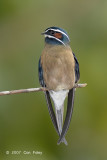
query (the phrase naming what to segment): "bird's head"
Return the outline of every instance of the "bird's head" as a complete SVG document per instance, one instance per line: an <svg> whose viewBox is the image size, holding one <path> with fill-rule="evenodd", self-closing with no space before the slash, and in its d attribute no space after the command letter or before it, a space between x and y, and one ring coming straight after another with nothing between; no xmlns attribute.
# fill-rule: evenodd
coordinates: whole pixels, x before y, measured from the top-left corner
<svg viewBox="0 0 107 160"><path fill-rule="evenodd" d="M45 32L44 32L41 34L45 36L45 42L49 44L56 45L66 45L64 46L69 45L70 40L68 35L66 31L58 27L50 27L46 29Z"/></svg>

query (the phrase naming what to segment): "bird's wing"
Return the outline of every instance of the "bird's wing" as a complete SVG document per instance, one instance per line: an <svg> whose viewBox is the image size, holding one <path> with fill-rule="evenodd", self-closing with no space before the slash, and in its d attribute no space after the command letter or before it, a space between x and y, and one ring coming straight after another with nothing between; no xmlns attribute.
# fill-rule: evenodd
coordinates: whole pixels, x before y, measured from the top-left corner
<svg viewBox="0 0 107 160"><path fill-rule="evenodd" d="M44 87L46 86L44 82L43 73L42 65L41 64L41 57L40 57L38 65L38 71L39 81L41 86Z"/></svg>
<svg viewBox="0 0 107 160"><path fill-rule="evenodd" d="M69 90L68 97L67 110L65 119L62 131L61 135L58 141L58 144L60 144L64 138L66 134L69 127L72 115L74 102L74 98L75 88L71 88L73 89ZM77 83L80 77L79 66L79 64L76 57L74 53L73 52L75 63L75 83Z"/></svg>
<svg viewBox="0 0 107 160"><path fill-rule="evenodd" d="M75 82L76 84L79 80L80 76L79 66L79 63L74 53L73 52L75 63Z"/></svg>
<svg viewBox="0 0 107 160"><path fill-rule="evenodd" d="M51 119L56 130L58 134L59 135L60 135L59 132L56 119L54 111L52 105L49 93L47 90L45 93L45 95L48 107L48 109ZM46 87L43 76L43 71L41 63L41 57L39 60L38 71L39 69L39 81L42 87Z"/></svg>
<svg viewBox="0 0 107 160"><path fill-rule="evenodd" d="M52 121L57 133L58 133L59 136L60 134L58 128L58 127L55 115L52 105L49 93L47 90L45 93L45 95L48 107L48 110Z"/></svg>

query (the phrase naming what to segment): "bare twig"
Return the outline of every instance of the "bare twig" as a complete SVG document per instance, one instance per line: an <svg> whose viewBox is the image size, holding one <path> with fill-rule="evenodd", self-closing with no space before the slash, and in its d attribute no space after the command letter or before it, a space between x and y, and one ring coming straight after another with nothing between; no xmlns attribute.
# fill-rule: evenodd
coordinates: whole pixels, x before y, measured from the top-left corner
<svg viewBox="0 0 107 160"><path fill-rule="evenodd" d="M45 88L41 87L42 88L32 88L24 89L16 90L6 91L2 91L0 92L0 96L7 95L17 94L24 93L35 92L42 91L46 91L49 89ZM82 88L86 86L88 84L84 83L86 84L75 84L74 88Z"/></svg>
<svg viewBox="0 0 107 160"><path fill-rule="evenodd" d="M83 83L85 84L75 84L74 88L82 88L87 86L87 83Z"/></svg>

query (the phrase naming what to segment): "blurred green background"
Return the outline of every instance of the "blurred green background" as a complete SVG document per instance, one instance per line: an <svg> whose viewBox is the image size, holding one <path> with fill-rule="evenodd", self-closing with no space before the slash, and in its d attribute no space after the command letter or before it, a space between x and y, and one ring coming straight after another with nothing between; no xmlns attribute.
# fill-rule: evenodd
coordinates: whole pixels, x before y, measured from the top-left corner
<svg viewBox="0 0 107 160"><path fill-rule="evenodd" d="M0 91L26 88L39 87L38 76L38 61L44 46L44 38L39 34L42 32L48 27L53 26L57 26L65 29L69 34L71 41L71 46L79 61L81 75L80 82L82 83L87 82L88 86L82 89L77 89L75 99L74 110L72 120L66 138L68 142L67 148L64 144L57 146L58 137L50 119L44 96L42 92L5 96L0 97L0 160L34 160L32 159L40 160L63 160L67 159L78 160L107 160L107 81L107 0L92 0L88 1L84 0L43 0L0 0ZM41 151L43 155L26 155L22 154L18 155L11 155L13 154L6 155L6 151L15 151Z"/></svg>

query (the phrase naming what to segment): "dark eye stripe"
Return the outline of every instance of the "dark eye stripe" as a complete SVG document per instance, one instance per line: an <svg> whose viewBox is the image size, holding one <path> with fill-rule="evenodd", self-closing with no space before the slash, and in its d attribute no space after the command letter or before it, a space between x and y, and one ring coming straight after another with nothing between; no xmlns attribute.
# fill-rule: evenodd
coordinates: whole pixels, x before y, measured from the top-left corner
<svg viewBox="0 0 107 160"><path fill-rule="evenodd" d="M50 34L53 35L56 33L52 30L50 30Z"/></svg>
<svg viewBox="0 0 107 160"><path fill-rule="evenodd" d="M49 29L45 30L45 34L46 33L49 31L57 32L61 33L61 34L66 36L69 41L70 41L70 40L67 34L62 31L58 29Z"/></svg>

